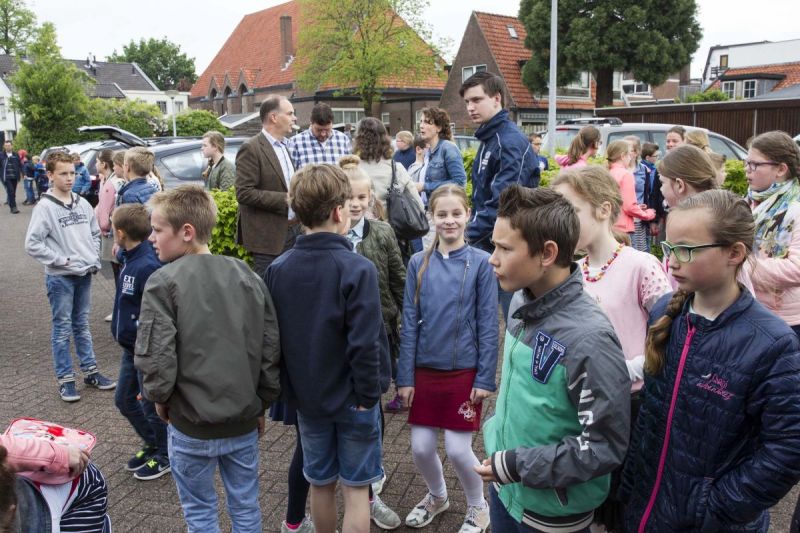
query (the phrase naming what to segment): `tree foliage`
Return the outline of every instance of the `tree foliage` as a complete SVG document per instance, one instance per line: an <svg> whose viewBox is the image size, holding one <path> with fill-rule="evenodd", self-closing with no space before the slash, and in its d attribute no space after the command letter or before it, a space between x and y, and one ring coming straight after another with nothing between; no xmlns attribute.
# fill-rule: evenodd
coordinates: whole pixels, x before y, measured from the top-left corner
<svg viewBox="0 0 800 533"><path fill-rule="evenodd" d="M139 100L111 99L94 98L90 102L87 111L86 125L108 125L118 127L141 137L148 137L161 134L166 132L166 121L157 105L143 102ZM106 138L102 134L99 138Z"/></svg>
<svg viewBox="0 0 800 533"><path fill-rule="evenodd" d="M303 23L300 30L296 65L300 87L311 92L326 88L337 88L336 94L354 94L359 96L367 116L373 116L372 105L379 97L389 79L399 77L406 81L417 81L433 72L441 72L440 59L435 47L425 41L432 36L429 28L420 16L428 4L428 0L341 0L334 2L327 0L300 0Z"/></svg>
<svg viewBox="0 0 800 533"><path fill-rule="evenodd" d="M597 107L611 105L613 101L613 75L615 71L632 73L637 80L654 85L662 85L669 76L689 64L693 53L698 49L702 31L697 20L697 4L695 0L674 0L667 2L660 0L559 0L557 78L559 87L578 80L582 71L589 71L594 74L597 84ZM551 0L522 0L518 16L528 31L524 46L533 51L533 56L523 67L523 81L528 88L537 92L544 92L548 86L549 67Z"/></svg>
<svg viewBox="0 0 800 533"><path fill-rule="evenodd" d="M703 91L692 94L685 100L688 103L715 102L716 101L725 101L729 100L728 95L719 89L713 89L711 90Z"/></svg>
<svg viewBox="0 0 800 533"><path fill-rule="evenodd" d="M176 117L176 128L178 136L201 136L206 132L212 130L218 131L224 135L228 134L230 130L226 129L214 114L205 110L195 110L178 114ZM171 124L168 124L168 130L171 131Z"/></svg>
<svg viewBox="0 0 800 533"><path fill-rule="evenodd" d="M26 149L36 153L45 147L73 142L77 136L76 128L82 124L86 117L89 101L84 89L92 80L73 65L63 60L56 39L55 26L51 23L44 23L34 41L27 49L27 60L17 59L18 71L9 79L16 92L11 98L11 106L22 114L21 124L26 130L30 144Z"/></svg>
<svg viewBox="0 0 800 533"><path fill-rule="evenodd" d="M187 91L197 79L194 60L181 51L180 46L170 41L165 37L159 40L152 38L147 40L141 39L137 43L132 40L129 44L123 46L123 52L119 54L115 50L107 59L112 62L136 62L152 81L162 90L176 89Z"/></svg>
<svg viewBox="0 0 800 533"><path fill-rule="evenodd" d="M26 47L31 43L36 31L36 15L27 8L24 0L0 0L0 51L5 54L15 55L25 51Z"/></svg>

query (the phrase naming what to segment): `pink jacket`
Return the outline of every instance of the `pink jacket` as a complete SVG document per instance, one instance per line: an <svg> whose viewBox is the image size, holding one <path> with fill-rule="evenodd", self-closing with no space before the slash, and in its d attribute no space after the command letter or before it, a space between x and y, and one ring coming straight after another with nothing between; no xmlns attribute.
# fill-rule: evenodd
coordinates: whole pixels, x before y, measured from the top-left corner
<svg viewBox="0 0 800 533"><path fill-rule="evenodd" d="M48 484L57 484L69 481L69 458L66 446L53 443L43 439L21 438L8 435L0 435L0 444L8 450L7 463L10 470L23 475L33 481Z"/></svg>
<svg viewBox="0 0 800 533"><path fill-rule="evenodd" d="M569 157L568 155L561 155L554 157L561 169L576 168L586 167L588 163L586 155L581 156L578 161L571 165L568 163Z"/></svg>
<svg viewBox="0 0 800 533"><path fill-rule="evenodd" d="M110 234L111 230L111 224L110 217L115 205L116 193L126 181L112 175L105 180L100 190L98 203L95 209L95 215L101 230L104 235Z"/></svg>
<svg viewBox="0 0 800 533"><path fill-rule="evenodd" d="M626 233L634 233L634 218L646 221L652 220L655 216L654 210L650 209L642 209L637 202L635 188L635 179L632 173L620 162L616 162L610 165L609 171L612 176L620 187L622 202L621 212L613 228Z"/></svg>

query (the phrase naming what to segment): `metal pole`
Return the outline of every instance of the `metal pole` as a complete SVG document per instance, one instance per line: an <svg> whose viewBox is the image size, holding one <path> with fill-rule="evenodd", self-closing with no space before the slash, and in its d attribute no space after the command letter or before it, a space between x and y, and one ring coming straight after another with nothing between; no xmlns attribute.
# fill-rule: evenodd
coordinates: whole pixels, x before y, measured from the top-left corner
<svg viewBox="0 0 800 533"><path fill-rule="evenodd" d="M172 111L172 117L173 133L173 137L177 137L176 124L176 118L175 107L174 103L175 99L174 97L171 97Z"/></svg>
<svg viewBox="0 0 800 533"><path fill-rule="evenodd" d="M558 19L558 0L551 0L551 24L550 47L549 81L548 104L548 132L546 145L544 149L550 156L555 155L556 127L556 118L557 98L556 94L557 86L557 41Z"/></svg>

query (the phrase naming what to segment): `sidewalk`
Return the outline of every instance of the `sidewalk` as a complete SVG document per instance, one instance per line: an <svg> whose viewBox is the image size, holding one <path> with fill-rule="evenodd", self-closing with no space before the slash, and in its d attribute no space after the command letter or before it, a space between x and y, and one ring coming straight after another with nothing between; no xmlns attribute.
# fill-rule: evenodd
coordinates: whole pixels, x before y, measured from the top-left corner
<svg viewBox="0 0 800 533"><path fill-rule="evenodd" d="M92 431L99 439L92 458L106 476L109 487L109 510L115 532L152 532L185 531L180 504L170 475L148 482L137 481L122 466L140 444L132 429L114 406L113 391L86 390L79 378L81 401L69 405L60 400L53 374L50 347L50 311L44 288L43 268L24 252L24 236L32 208L20 205L21 214L11 215L5 205L0 211L0 283L3 292L0 301L0 430L13 418L25 416L41 418ZM402 517L426 494L425 486L411 459L409 433L404 414L387 415L384 455L384 465L388 479L381 498ZM260 484L264 531L278 532L285 511L287 487L286 474L294 448L294 429L268 422L267 432L261 442ZM111 337L109 325L102 319L112 310L114 289L110 268L105 268L94 278L91 326L99 367L107 376L116 378L120 350ZM467 507L452 467L446 463L445 472L451 499L451 508L424 531L450 533L458 531ZM786 533L797 495L796 489L773 510L770 531ZM231 529L221 500L220 513L223 531ZM476 455L483 459L482 441L480 435L475 438ZM415 531L401 526L397 531ZM493 411L491 402L484 411ZM444 456L443 443L440 447L440 456ZM381 531L373 525L372 531Z"/></svg>

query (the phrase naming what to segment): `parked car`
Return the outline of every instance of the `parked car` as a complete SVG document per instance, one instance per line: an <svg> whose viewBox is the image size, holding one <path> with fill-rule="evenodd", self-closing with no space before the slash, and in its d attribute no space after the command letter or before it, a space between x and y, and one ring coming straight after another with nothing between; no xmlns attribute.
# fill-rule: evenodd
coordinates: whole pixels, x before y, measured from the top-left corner
<svg viewBox="0 0 800 533"><path fill-rule="evenodd" d="M663 153L665 149L666 132L675 125L673 124L643 123L621 123L595 124L601 134L602 144L598 153L602 155L606 147L612 142L630 135L635 135L640 138L642 142L651 142L659 145ZM698 129L705 131L709 137L711 150L726 156L727 159L744 160L747 154L746 150L734 141L704 128L697 128L689 126L684 126L687 131ZM577 133L585 124L562 124L555 127L556 137L556 149L566 150ZM549 133L544 140L547 146Z"/></svg>
<svg viewBox="0 0 800 533"><path fill-rule="evenodd" d="M453 142L457 145L459 149L463 152L468 149L477 150L481 143L476 137L468 135L454 135Z"/></svg>

